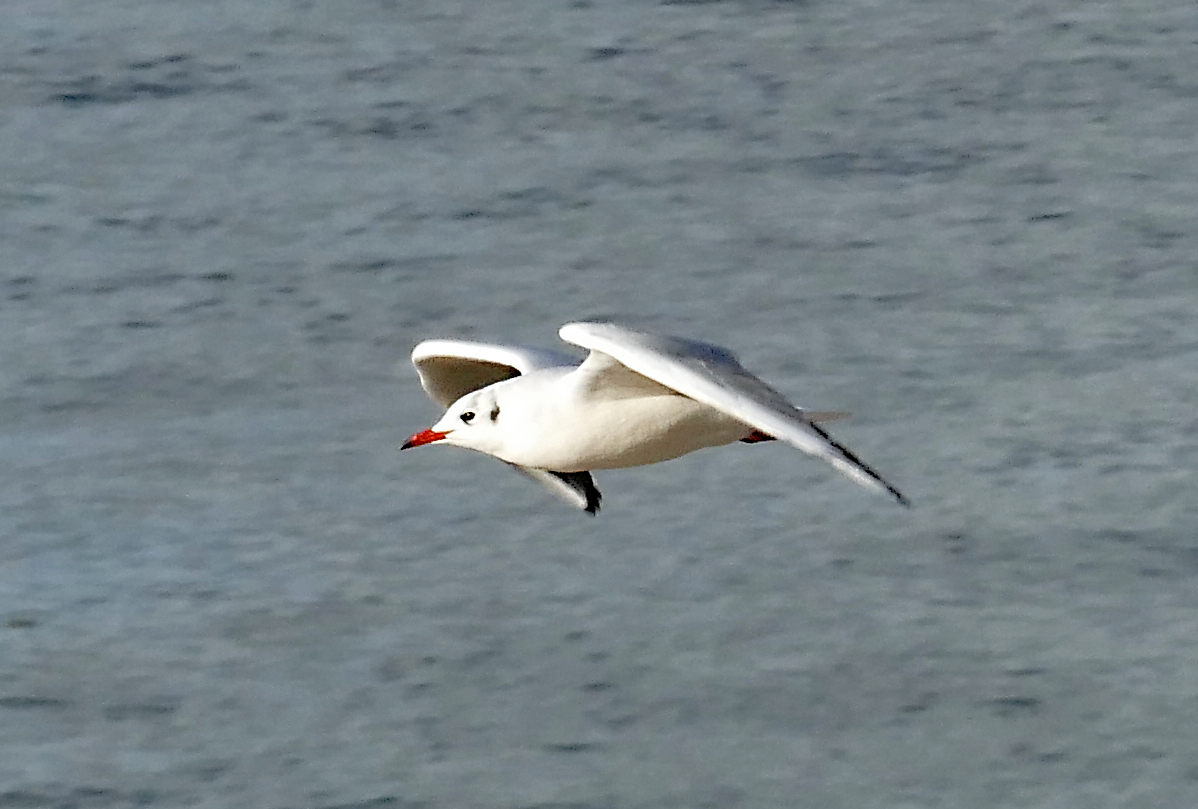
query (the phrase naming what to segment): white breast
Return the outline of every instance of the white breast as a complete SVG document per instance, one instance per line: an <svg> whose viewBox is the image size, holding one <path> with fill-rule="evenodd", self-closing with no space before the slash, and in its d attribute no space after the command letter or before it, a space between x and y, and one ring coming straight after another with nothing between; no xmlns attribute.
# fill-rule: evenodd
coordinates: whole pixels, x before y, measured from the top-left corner
<svg viewBox="0 0 1198 809"><path fill-rule="evenodd" d="M616 399L541 401L535 412L512 412L513 436L520 438L507 443L498 457L519 465L565 472L631 467L668 460L702 448L724 445L738 440L751 432L751 428L713 409L681 395L665 393Z"/></svg>

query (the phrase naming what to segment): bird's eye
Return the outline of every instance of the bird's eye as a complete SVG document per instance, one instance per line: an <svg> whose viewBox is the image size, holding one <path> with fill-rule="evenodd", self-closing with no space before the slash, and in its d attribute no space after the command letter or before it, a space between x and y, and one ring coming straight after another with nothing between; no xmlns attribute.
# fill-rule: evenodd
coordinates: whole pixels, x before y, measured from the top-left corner
<svg viewBox="0 0 1198 809"><path fill-rule="evenodd" d="M464 423L468 423L473 420L476 415L474 411L467 411L462 413L460 417Z"/></svg>

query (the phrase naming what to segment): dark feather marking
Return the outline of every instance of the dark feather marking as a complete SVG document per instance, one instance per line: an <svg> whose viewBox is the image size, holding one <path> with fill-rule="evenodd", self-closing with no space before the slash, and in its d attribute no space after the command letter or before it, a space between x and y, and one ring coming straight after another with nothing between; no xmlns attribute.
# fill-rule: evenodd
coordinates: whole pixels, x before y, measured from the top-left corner
<svg viewBox="0 0 1198 809"><path fill-rule="evenodd" d="M897 499L899 503L907 507L911 505L908 499L893 486L886 481L875 471L863 462L849 450L837 442L824 430L813 422L807 422L808 426L824 438L852 462L860 466L868 475L879 483Z"/></svg>
<svg viewBox="0 0 1198 809"><path fill-rule="evenodd" d="M550 470L549 473L563 481L573 489L585 493L586 503L585 511L593 516L599 511L602 495L595 486L591 475L588 471L576 472L559 472Z"/></svg>

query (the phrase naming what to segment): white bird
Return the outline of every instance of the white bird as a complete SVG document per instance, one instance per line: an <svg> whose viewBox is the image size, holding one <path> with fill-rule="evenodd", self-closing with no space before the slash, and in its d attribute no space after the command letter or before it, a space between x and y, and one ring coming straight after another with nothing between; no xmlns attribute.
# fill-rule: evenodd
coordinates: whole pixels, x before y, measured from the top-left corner
<svg viewBox="0 0 1198 809"><path fill-rule="evenodd" d="M499 458L592 515L598 512L601 496L592 479L590 470L634 467L669 460L705 447L779 439L827 461L860 485L891 494L900 504L909 505L907 498L816 424L844 417L847 413L803 411L742 367L729 350L705 343L636 331L610 323L580 322L565 324L558 333L563 340L591 351L581 364L572 356L542 349L453 340L428 340L416 345L411 359L430 398L449 409L433 427L410 436L401 450L436 442L467 448Z"/></svg>

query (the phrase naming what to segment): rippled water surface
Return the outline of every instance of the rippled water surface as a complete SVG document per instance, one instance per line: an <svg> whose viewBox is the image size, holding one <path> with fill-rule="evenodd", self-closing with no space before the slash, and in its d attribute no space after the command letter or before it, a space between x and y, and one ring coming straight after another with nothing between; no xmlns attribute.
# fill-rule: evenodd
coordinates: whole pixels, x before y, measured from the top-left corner
<svg viewBox="0 0 1198 809"><path fill-rule="evenodd" d="M723 2L88 2L8 0L0 45L0 807L436 807L612 809L662 807L1192 807L1198 804L1198 512L1193 473L1198 463L1198 229L1198 19L1191 3ZM589 520L487 458L454 450L395 451L403 438L437 419L405 359L418 339L440 335L556 346L561 322L611 316L722 345L803 406L854 411L833 432L913 498L908 512L785 446L735 446L644 469L601 473L605 511Z"/></svg>

